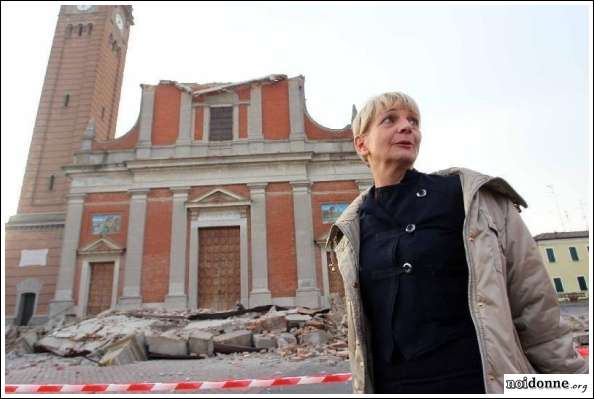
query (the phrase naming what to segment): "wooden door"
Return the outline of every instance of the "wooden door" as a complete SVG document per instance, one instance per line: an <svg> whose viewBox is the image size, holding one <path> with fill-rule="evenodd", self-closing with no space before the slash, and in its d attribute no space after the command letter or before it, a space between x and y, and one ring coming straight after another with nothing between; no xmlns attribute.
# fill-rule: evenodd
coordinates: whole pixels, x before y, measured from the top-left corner
<svg viewBox="0 0 594 399"><path fill-rule="evenodd" d="M199 228L198 290L198 307L216 310L224 310L233 308L240 300L241 291L240 272L240 227L233 226L231 227Z"/></svg>
<svg viewBox="0 0 594 399"><path fill-rule="evenodd" d="M87 307L87 315L91 316L96 315L111 308L113 280L114 266L114 262L103 262L101 263L91 263L90 268L90 274L89 297Z"/></svg>

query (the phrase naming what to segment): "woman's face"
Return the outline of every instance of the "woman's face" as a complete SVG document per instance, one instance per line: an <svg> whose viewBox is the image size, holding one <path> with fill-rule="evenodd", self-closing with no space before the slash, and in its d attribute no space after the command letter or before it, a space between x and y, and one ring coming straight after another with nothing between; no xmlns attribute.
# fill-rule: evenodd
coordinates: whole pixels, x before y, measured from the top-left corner
<svg viewBox="0 0 594 399"><path fill-rule="evenodd" d="M384 163L395 163L405 165L409 167L413 165L418 155L421 139L421 133L419 127L419 118L414 112L403 106L395 106L378 113L372 122L366 134L355 138L355 147L360 154L366 156L370 167Z"/></svg>

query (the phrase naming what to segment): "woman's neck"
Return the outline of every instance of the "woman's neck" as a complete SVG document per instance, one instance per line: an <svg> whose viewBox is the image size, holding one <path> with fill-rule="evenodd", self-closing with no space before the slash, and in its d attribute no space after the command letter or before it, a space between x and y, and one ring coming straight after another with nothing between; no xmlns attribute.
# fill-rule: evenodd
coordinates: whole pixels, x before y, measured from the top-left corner
<svg viewBox="0 0 594 399"><path fill-rule="evenodd" d="M392 185L400 183L406 174L407 170L412 169L412 165L405 165L387 164L382 165L377 165L372 168L372 173L374 181L374 184L376 188Z"/></svg>

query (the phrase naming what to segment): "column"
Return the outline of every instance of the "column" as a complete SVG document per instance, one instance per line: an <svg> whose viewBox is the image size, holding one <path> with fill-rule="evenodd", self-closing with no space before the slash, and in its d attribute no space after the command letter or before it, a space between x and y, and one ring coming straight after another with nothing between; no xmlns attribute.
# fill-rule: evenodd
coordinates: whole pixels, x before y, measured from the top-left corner
<svg viewBox="0 0 594 399"><path fill-rule="evenodd" d="M126 259L124 273L124 279L123 296L119 298L118 304L118 308L123 309L132 309L140 307L142 303L141 288L141 282L143 259L143 247L144 243L146 214L148 189L134 189L129 191L131 196L130 198L128 228L126 246Z"/></svg>
<svg viewBox="0 0 594 399"><path fill-rule="evenodd" d="M202 141L204 142L208 142L209 140L209 135L210 115L210 107L204 104L203 109L203 132Z"/></svg>
<svg viewBox="0 0 594 399"><path fill-rule="evenodd" d="M288 82L290 129L290 139L292 140L296 139L301 140L305 140L304 115L305 109L304 105L303 86L303 80L300 76L289 80Z"/></svg>
<svg viewBox="0 0 594 399"><path fill-rule="evenodd" d="M239 108L238 99L233 106L233 111L232 119L233 117L232 128L232 136L234 141L239 140Z"/></svg>
<svg viewBox="0 0 594 399"><path fill-rule="evenodd" d="M252 289L249 295L249 307L261 306L271 304L271 293L268 286L267 245L266 198L266 187L268 183L253 183L247 185L250 189L251 205L250 204L251 227L252 263Z"/></svg>
<svg viewBox="0 0 594 399"><path fill-rule="evenodd" d="M370 188L373 184L373 180L371 179L361 179L355 181L357 185L359 192L361 193L365 191Z"/></svg>
<svg viewBox="0 0 594 399"><path fill-rule="evenodd" d="M259 140L263 139L262 126L262 101L261 86L255 86L251 88L250 97L250 104L248 107L248 140Z"/></svg>
<svg viewBox="0 0 594 399"><path fill-rule="evenodd" d="M139 137L137 145L136 154L137 158L150 158L152 141L152 126L154 105L155 87L148 85L141 85L142 89L141 109L139 127Z"/></svg>
<svg viewBox="0 0 594 399"><path fill-rule="evenodd" d="M325 249L325 242L320 242L319 245L321 255L322 275L323 283L323 287L324 293L322 299L322 306L326 308L331 308L331 297L329 285L328 267L327 256L327 252Z"/></svg>
<svg viewBox="0 0 594 399"><path fill-rule="evenodd" d="M316 281L316 264L315 259L311 197L310 189L311 183L308 181L292 181L291 184L293 188L294 219L295 229L295 240L297 260L298 287L296 293L296 305L316 308L320 306L320 293Z"/></svg>
<svg viewBox="0 0 594 399"><path fill-rule="evenodd" d="M81 228L85 194L70 194L68 197L66 221L62 245L60 263L56 285L56 290L54 298L49 305L49 317L57 317L65 315L67 313L72 313L74 304L73 297L73 291L75 271L80 232Z"/></svg>
<svg viewBox="0 0 594 399"><path fill-rule="evenodd" d="M185 207L188 196L189 187L170 188L173 192L172 221L170 256L169 291L165 299L165 306L170 309L186 309L188 305L187 296L185 292L186 246L187 216Z"/></svg>
<svg viewBox="0 0 594 399"><path fill-rule="evenodd" d="M179 130L176 145L176 156L181 157L186 157L190 155L190 149L192 137L192 117L193 113L192 102L192 94L185 91L180 92L180 113Z"/></svg>
<svg viewBox="0 0 594 399"><path fill-rule="evenodd" d="M190 309L197 309L198 289L198 217L198 209L190 209L191 220L190 231L189 265L188 304Z"/></svg>

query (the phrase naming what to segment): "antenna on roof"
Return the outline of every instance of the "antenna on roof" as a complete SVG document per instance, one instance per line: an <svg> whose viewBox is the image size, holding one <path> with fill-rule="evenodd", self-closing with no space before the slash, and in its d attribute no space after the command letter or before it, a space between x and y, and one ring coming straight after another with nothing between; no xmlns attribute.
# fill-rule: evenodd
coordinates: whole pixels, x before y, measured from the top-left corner
<svg viewBox="0 0 594 399"><path fill-rule="evenodd" d="M355 105L353 103L352 107L352 111L351 122L352 123L356 116L358 111L357 110Z"/></svg>
<svg viewBox="0 0 594 399"><path fill-rule="evenodd" d="M562 231L566 231L566 227L564 222L563 219L561 211L556 194L554 190L554 186L552 185L553 184L545 186L551 191L551 193L553 196L558 214L559 218L559 220L561 223Z"/></svg>
<svg viewBox="0 0 594 399"><path fill-rule="evenodd" d="M589 227L588 220L586 214L585 208L583 200L580 200L579 203L580 208L582 215L583 220L587 231L589 231Z"/></svg>

